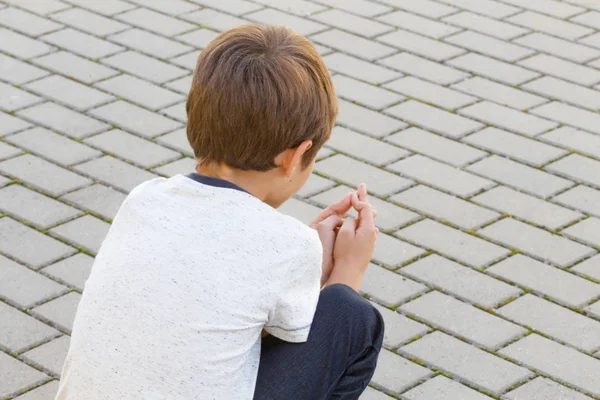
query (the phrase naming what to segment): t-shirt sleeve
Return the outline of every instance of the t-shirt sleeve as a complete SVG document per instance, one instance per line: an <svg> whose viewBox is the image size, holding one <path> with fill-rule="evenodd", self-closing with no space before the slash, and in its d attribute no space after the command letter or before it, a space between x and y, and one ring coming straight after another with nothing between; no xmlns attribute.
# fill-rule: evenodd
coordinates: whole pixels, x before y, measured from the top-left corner
<svg viewBox="0 0 600 400"><path fill-rule="evenodd" d="M288 342L306 342L317 306L320 290L322 252L319 241L317 245L313 243L292 264L283 279L275 307L269 314L269 319L264 329L272 335Z"/></svg>

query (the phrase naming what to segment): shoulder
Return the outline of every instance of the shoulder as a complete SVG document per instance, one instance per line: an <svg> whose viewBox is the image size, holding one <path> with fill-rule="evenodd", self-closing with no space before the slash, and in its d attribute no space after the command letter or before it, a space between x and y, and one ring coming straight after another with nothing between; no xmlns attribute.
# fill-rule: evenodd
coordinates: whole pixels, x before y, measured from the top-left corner
<svg viewBox="0 0 600 400"><path fill-rule="evenodd" d="M320 260L322 256L322 246L317 231L311 228L293 217L277 212L278 228L280 230L281 238L289 243L296 251L290 252L296 256L308 259L316 258Z"/></svg>

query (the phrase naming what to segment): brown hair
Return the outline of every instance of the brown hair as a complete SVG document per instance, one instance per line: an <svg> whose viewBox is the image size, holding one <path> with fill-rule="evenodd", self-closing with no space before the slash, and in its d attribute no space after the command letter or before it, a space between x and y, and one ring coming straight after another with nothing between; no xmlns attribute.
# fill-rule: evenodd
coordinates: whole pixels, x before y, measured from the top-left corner
<svg viewBox="0 0 600 400"><path fill-rule="evenodd" d="M275 167L274 159L281 151L299 146L304 140L312 140L313 144L303 158L303 167L309 166L320 148L329 138L338 110L334 87L327 69L318 53L309 40L285 27L276 25L245 25L223 32L205 48L199 56L186 106L188 116L187 136L199 164L211 162L222 162L232 167L244 170L266 171Z"/></svg>

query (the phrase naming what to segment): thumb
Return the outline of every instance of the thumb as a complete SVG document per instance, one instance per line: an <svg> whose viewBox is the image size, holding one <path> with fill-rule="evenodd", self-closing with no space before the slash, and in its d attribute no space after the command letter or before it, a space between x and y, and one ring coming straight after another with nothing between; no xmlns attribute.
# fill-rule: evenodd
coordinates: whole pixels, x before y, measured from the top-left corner
<svg viewBox="0 0 600 400"><path fill-rule="evenodd" d="M332 231L337 227L341 225L342 225L342 219L339 215L335 214L334 214L324 219L324 220L317 224L316 228L318 232L323 232Z"/></svg>

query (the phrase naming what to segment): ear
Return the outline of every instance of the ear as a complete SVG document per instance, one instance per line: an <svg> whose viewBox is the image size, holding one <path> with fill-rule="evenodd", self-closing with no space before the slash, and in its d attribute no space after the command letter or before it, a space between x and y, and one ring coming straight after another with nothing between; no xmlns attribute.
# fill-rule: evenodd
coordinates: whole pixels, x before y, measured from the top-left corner
<svg viewBox="0 0 600 400"><path fill-rule="evenodd" d="M286 150L277 157L282 159L281 160L280 164L285 176L290 177L294 172L296 168L300 167L303 156L312 146L312 140L306 140L295 148L291 148Z"/></svg>

